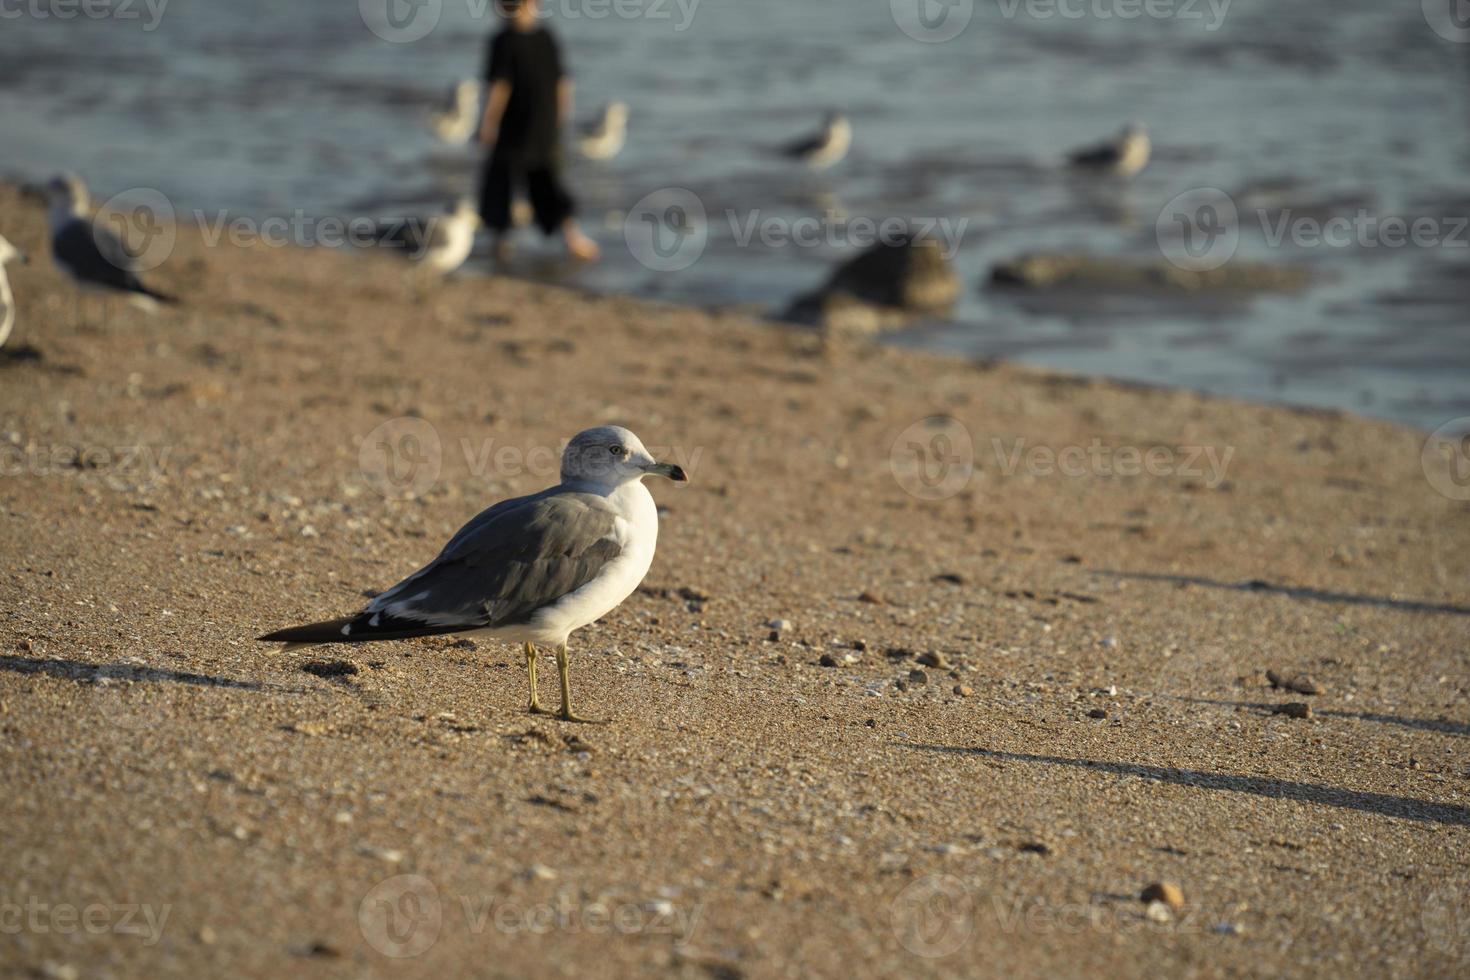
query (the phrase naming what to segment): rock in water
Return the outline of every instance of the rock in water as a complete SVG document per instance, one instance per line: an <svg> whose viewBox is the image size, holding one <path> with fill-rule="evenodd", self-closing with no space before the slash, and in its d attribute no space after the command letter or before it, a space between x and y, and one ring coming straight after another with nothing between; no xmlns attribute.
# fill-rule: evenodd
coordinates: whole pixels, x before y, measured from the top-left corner
<svg viewBox="0 0 1470 980"><path fill-rule="evenodd" d="M838 268L820 289L797 299L786 312L785 319L828 329L866 333L902 326L925 314L947 312L961 293L961 283L938 241L909 231L893 240L876 243Z"/></svg>

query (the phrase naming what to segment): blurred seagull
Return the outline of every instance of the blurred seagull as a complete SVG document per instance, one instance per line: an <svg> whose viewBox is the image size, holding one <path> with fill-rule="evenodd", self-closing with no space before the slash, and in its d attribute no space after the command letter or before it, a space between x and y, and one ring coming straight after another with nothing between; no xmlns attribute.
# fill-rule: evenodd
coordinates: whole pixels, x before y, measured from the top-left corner
<svg viewBox="0 0 1470 980"><path fill-rule="evenodd" d="M606 104L596 121L584 127L577 143L580 153L585 157L596 160L606 160L618 156L625 144L629 110L627 104L621 101L613 101Z"/></svg>
<svg viewBox="0 0 1470 980"><path fill-rule="evenodd" d="M1073 168L1098 174L1131 177L1141 171L1148 163L1151 150L1151 144L1144 125L1136 122L1124 127L1115 139L1104 143L1080 149L1069 154L1069 163Z"/></svg>
<svg viewBox="0 0 1470 980"><path fill-rule="evenodd" d="M53 179L47 186L52 257L56 265L72 279L78 290L78 307L83 292L95 292L105 296L120 295L146 312L153 312L159 303L172 304L178 302L175 298L152 289L143 283L137 273L137 263L119 237L90 215L90 197L85 183L74 175L63 175Z"/></svg>
<svg viewBox="0 0 1470 980"><path fill-rule="evenodd" d="M465 79L453 85L443 106L430 114L430 128L441 141L451 144L461 144L467 142L475 132L480 120L479 108L483 89L482 83L473 79Z"/></svg>
<svg viewBox="0 0 1470 980"><path fill-rule="evenodd" d="M811 169L824 170L838 163L846 156L852 142L852 129L850 123L841 113L833 111L826 114L822 127L818 132L785 145L781 152L787 157L801 160Z"/></svg>
<svg viewBox="0 0 1470 980"><path fill-rule="evenodd" d="M13 261L22 264L27 263L27 257L2 236L0 236L0 347L4 346L12 331L16 320L16 311L13 294L4 268L6 263Z"/></svg>
<svg viewBox="0 0 1470 980"><path fill-rule="evenodd" d="M323 643L353 643L461 633L523 645L530 691L529 713L551 713L538 703L537 643L554 647L561 685L560 719L586 722L572 710L566 645L570 633L601 618L624 601L637 587L650 567L656 546L658 518L655 502L641 480L653 474L681 482L688 480L681 466L656 461L633 432L614 425L578 432L563 452L560 484L538 493L493 504L460 529L432 562L375 598L355 616L271 632L259 640L284 643L283 651Z"/></svg>
<svg viewBox="0 0 1470 980"><path fill-rule="evenodd" d="M476 230L482 222L474 204L467 198L460 198L446 209L445 213L423 221L405 220L383 223L379 228L376 240L381 245L400 249L420 267L447 276L462 266L472 250Z"/></svg>

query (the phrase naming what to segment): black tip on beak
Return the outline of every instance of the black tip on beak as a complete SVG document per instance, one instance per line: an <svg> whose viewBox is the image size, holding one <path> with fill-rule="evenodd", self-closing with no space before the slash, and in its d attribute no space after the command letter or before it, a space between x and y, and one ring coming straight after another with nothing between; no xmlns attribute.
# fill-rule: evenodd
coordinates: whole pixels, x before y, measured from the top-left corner
<svg viewBox="0 0 1470 980"><path fill-rule="evenodd" d="M676 464L671 464L668 473L669 478L675 482L688 482L688 478L683 468Z"/></svg>

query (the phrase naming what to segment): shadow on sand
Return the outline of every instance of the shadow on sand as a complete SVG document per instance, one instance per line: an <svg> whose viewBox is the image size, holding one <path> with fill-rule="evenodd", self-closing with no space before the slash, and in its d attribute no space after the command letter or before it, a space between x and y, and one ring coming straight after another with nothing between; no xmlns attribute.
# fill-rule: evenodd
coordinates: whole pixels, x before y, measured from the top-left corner
<svg viewBox="0 0 1470 980"><path fill-rule="evenodd" d="M1292 598L1330 603L1375 606L1411 612L1416 612L1470 616L1470 606L1397 599L1391 597L1326 591L1312 588L1280 585L1257 579L1240 582L1228 582L1197 576L1098 569L1093 574L1106 577L1166 583L1282 595Z"/></svg>
<svg viewBox="0 0 1470 980"><path fill-rule="evenodd" d="M1329 786L1263 777L1246 776L1139 764L991 750L983 748L899 743L902 747L923 751L966 755L1003 761L1068 766L1183 785L1208 790L1231 792L1353 810L1385 816L1453 826L1470 826L1470 809L1413 798L1350 790Z"/></svg>

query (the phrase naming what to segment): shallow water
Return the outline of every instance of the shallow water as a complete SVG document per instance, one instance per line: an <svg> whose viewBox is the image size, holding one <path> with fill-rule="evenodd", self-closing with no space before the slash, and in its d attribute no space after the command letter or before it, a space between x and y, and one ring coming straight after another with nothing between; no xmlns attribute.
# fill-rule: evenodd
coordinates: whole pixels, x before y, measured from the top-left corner
<svg viewBox="0 0 1470 980"><path fill-rule="evenodd" d="M599 290L772 311L821 281L863 231L856 217L945 220L967 288L952 321L924 324L893 342L1245 396L1364 411L1429 428L1470 412L1470 230L1466 166L1470 159L1470 46L1437 36L1418 2L1244 0L1174 4L1175 16L1121 19L1131 0L1063 0L1064 17L1050 0L925 0L931 12L972 15L953 40L923 44L897 26L904 0L548 0L579 86L580 117L610 97L632 105L631 140L617 160L570 167L586 222L606 249L602 265L568 270L528 233L514 271ZM435 143L424 117L456 77L477 73L493 14L482 0L438 0L436 27L419 41L390 44L369 31L359 10L376 4L170 0L156 20L142 0L114 3L112 17L61 19L69 0L28 0L0 17L0 174L35 180L63 167L84 173L99 200L129 188L158 188L183 216L388 215L424 210L473 188L475 151ZM1226 190L1242 215L1238 258L1311 266L1315 285L1304 293L1237 303L1033 302L983 288L991 263L1036 249L1081 249L1157 260L1156 219L1174 196L1201 186ZM627 244L623 224L637 201L666 188L687 188L703 211L697 261L675 272L648 268ZM1156 149L1151 166L1127 187L1076 180L1058 166L1066 149L1107 136L1131 118L1148 123ZM808 174L773 155L771 146L812 129L829 106L852 118L856 142L848 159L826 174ZM1270 242L1282 211L1298 231L1334 216L1361 217L1346 245ZM1392 247L1372 237L1387 218L1430 219L1435 242ZM788 244L779 234L799 219L821 219L809 244Z"/></svg>

